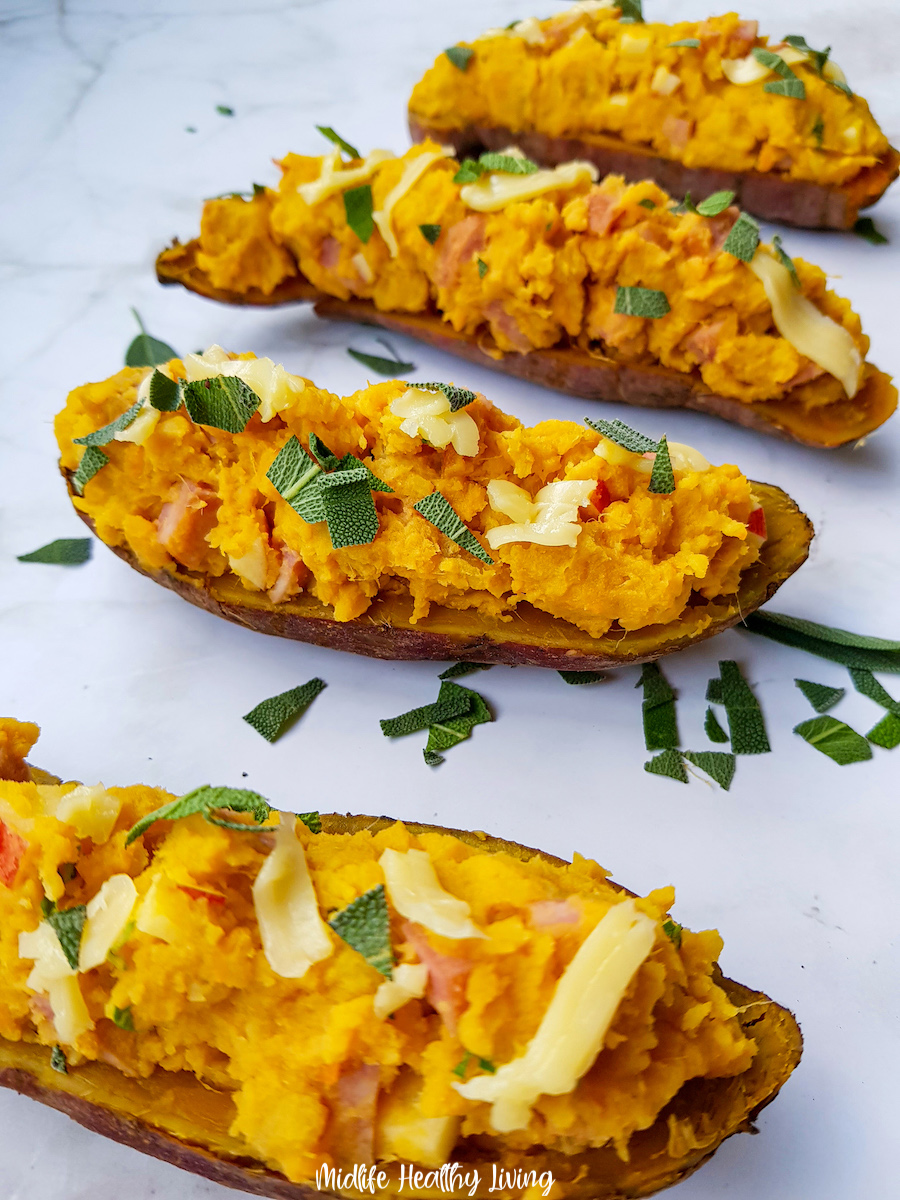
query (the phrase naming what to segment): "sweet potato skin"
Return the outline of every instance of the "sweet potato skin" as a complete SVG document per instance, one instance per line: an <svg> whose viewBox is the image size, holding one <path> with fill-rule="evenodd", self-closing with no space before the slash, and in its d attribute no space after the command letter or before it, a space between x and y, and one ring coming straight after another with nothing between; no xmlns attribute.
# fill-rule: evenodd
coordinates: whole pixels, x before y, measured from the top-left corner
<svg viewBox="0 0 900 1200"><path fill-rule="evenodd" d="M201 609L258 632L386 660L465 661L577 671L594 671L651 661L724 631L764 604L807 558L813 533L812 524L787 494L769 484L752 484L765 512L770 536L758 563L751 568L738 595L713 613L711 623L693 633L656 626L626 634L613 632L598 640L570 625L533 610L522 609L518 620L488 628L465 614L442 610L415 625L408 624L402 606L396 601L376 602L368 612L351 621L336 621L328 608L309 596L275 605L264 594L248 592L233 574L213 580L180 567L174 571L145 569L127 546L111 546L112 551L135 569ZM87 514L75 509L92 531L93 523ZM71 479L63 472L72 497Z"/></svg>
<svg viewBox="0 0 900 1200"><path fill-rule="evenodd" d="M178 284L207 298L234 305L269 306L312 300L317 316L372 325L410 337L484 367L586 399L615 401L634 406L660 408L685 408L707 413L758 431L817 448L835 448L864 438L885 422L897 408L897 392L888 376L869 364L862 389L853 400L808 414L802 406L804 384L793 390L792 398L751 404L708 392L697 376L647 364L630 365L569 345L532 351L527 354L503 353L488 335L479 337L458 333L435 312L418 314L381 312L371 301L353 299L344 301L321 293L300 274L284 281L269 295L253 289L241 294L215 288L195 263L199 242L176 243L159 255L156 265L158 281L165 285Z"/></svg>
<svg viewBox="0 0 900 1200"><path fill-rule="evenodd" d="M453 1161L482 1170L482 1182L475 1196L487 1200L492 1162L509 1169L549 1171L561 1182L566 1200L635 1200L683 1180L705 1162L725 1139L736 1133L752 1131L756 1116L776 1095L800 1060L803 1038L792 1014L765 996L719 975L718 981L736 1006L753 1005L740 1019L760 1049L747 1073L730 1079L692 1081L684 1086L651 1128L631 1139L631 1161L624 1164L610 1147L570 1156L548 1151L538 1154L504 1153L501 1139L466 1138L455 1148ZM202 1126L197 1123L191 1137L180 1137L127 1111L127 1099L116 1095L116 1071L105 1064L89 1064L61 1077L49 1067L50 1049L0 1040L0 1084L65 1113L90 1130L220 1184L274 1200L315 1200L342 1194L318 1191L311 1181L295 1183L257 1161L220 1148L228 1141L217 1129L203 1145ZM716 1133L709 1143L673 1158L667 1151L669 1115L681 1120L688 1116L715 1122ZM558 865L562 859L486 834L408 823L412 832L442 831L489 852L503 851L524 859L537 855ZM363 828L377 830L392 822L392 818L322 814L323 830L332 833L349 833ZM188 1097L195 1087L199 1109L213 1101L227 1114L230 1101L181 1075L164 1081ZM124 1095L134 1104L134 1092L152 1093L153 1081L126 1081L121 1077ZM79 1090L82 1072L91 1076ZM375 1192L383 1200L388 1200L389 1192Z"/></svg>
<svg viewBox="0 0 900 1200"><path fill-rule="evenodd" d="M732 190L740 207L766 220L805 228L851 230L861 209L874 204L900 172L900 153L892 147L885 160L839 188L785 177L776 173L739 172L689 167L609 135L586 136L578 138L554 137L537 132L517 132L501 127L470 126L462 129L440 129L430 126L410 111L408 124L414 143L430 138L443 145L452 145L459 158L516 145L530 158L548 168L575 159L588 160L598 167L601 177L610 174L623 175L629 183L651 178L672 196L681 197L689 192L696 202L719 190Z"/></svg>

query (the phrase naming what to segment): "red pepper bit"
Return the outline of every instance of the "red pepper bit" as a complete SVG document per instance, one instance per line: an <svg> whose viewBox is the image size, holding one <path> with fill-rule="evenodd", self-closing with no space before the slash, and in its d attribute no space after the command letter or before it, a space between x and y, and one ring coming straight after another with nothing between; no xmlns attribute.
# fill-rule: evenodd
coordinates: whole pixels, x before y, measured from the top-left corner
<svg viewBox="0 0 900 1200"><path fill-rule="evenodd" d="M0 820L0 882L9 887L13 886L20 862L26 850L26 842Z"/></svg>
<svg viewBox="0 0 900 1200"><path fill-rule="evenodd" d="M748 531L753 534L761 538L765 541L767 537L767 528L764 508L758 507L751 512L747 525Z"/></svg>

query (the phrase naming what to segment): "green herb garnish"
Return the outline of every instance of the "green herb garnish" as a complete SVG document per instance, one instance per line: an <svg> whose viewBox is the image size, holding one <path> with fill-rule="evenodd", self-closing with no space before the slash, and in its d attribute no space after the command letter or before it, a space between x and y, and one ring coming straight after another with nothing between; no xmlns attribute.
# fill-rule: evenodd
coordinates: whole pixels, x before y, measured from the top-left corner
<svg viewBox="0 0 900 1200"><path fill-rule="evenodd" d="M130 308L141 331L128 346L125 357L125 365L131 367L156 366L178 356L176 351L169 345L149 335L144 327L141 317L135 309Z"/></svg>
<svg viewBox="0 0 900 1200"><path fill-rule="evenodd" d="M610 420L585 418L585 423L591 428L613 442L636 454L653 453L658 451L659 443L626 425L618 419Z"/></svg>
<svg viewBox="0 0 900 1200"><path fill-rule="evenodd" d="M671 494L675 488L675 479L668 449L668 443L664 434L659 442L648 487L648 491L655 494Z"/></svg>
<svg viewBox="0 0 900 1200"><path fill-rule="evenodd" d="M538 164L524 156L490 151L485 151L479 156L478 163L483 172L498 172L516 175L530 175L536 173L539 169Z"/></svg>
<svg viewBox="0 0 900 1200"><path fill-rule="evenodd" d="M203 785L146 815L129 830L125 841L126 847L159 820L175 820L198 814L212 824L222 824L226 827L246 831L257 832L261 829L272 829L263 824L272 811L268 801L257 793L249 790ZM252 814L257 824L224 823L211 815L219 809Z"/></svg>
<svg viewBox="0 0 900 1200"><path fill-rule="evenodd" d="M449 681L445 681L441 683L437 702L414 709L393 718L380 720L380 726L384 735L390 737L400 737L423 730L434 724L438 724L459 717L468 712L471 705L471 697L476 694Z"/></svg>
<svg viewBox="0 0 900 1200"><path fill-rule="evenodd" d="M444 52L446 56L455 67L461 71L465 72L475 52L470 48L458 45L447 48Z"/></svg>
<svg viewBox="0 0 900 1200"><path fill-rule="evenodd" d="M804 84L785 61L777 54L770 50L760 47L754 47L751 52L754 58L764 66L782 77L777 81L764 84L764 91L802 100L806 95Z"/></svg>
<svg viewBox="0 0 900 1200"><path fill-rule="evenodd" d="M493 721L493 716L488 706L481 695L473 690L460 688L459 690L468 694L468 708L458 716L435 721L429 725L429 737L424 753L426 763L433 766L440 765L434 760L438 758L443 761L440 752L447 750L467 739L476 725Z"/></svg>
<svg viewBox="0 0 900 1200"><path fill-rule="evenodd" d="M441 235L441 224L420 224L419 229L425 239L433 246Z"/></svg>
<svg viewBox="0 0 900 1200"><path fill-rule="evenodd" d="M725 190L714 193L695 205L689 192L687 192L681 205L671 210L676 213L691 212L707 217L719 215L733 202L735 195L734 191Z"/></svg>
<svg viewBox="0 0 900 1200"><path fill-rule="evenodd" d="M462 549L484 562L493 565L494 560L464 523L440 491L435 491L418 502L413 507L421 516Z"/></svg>
<svg viewBox="0 0 900 1200"><path fill-rule="evenodd" d="M422 751L426 765L433 767L441 765L445 760L443 756L433 751L426 749Z"/></svg>
<svg viewBox="0 0 900 1200"><path fill-rule="evenodd" d="M798 724L794 729L806 742L841 765L867 760L872 757L871 747L866 739L846 724L831 716L823 715Z"/></svg>
<svg viewBox="0 0 900 1200"><path fill-rule="evenodd" d="M312 833L317 834L321 832L322 826L320 815L318 811L302 813L294 814Z"/></svg>
<svg viewBox="0 0 900 1200"><path fill-rule="evenodd" d="M799 276L792 258L783 250L782 244L780 236L776 235L773 238L773 246L776 255L780 263L787 269L796 288L800 288L801 284Z"/></svg>
<svg viewBox="0 0 900 1200"><path fill-rule="evenodd" d="M142 400L136 400L127 411L105 426L98 430L78 438L73 439L74 444L89 446L104 446L113 441L116 433L129 427L135 420L143 404Z"/></svg>
<svg viewBox="0 0 900 1200"><path fill-rule="evenodd" d="M635 685L643 688L642 710L645 745L648 750L662 750L676 748L679 743L675 705L675 694L656 662L642 664L640 681Z"/></svg>
<svg viewBox="0 0 900 1200"><path fill-rule="evenodd" d="M439 391L443 393L449 401L451 412L456 412L476 400L476 393L468 389L441 382L429 382L421 383L415 382L407 384L409 387L432 392Z"/></svg>
<svg viewBox="0 0 900 1200"><path fill-rule="evenodd" d="M721 744L728 742L728 735L718 721L712 708L707 708L704 726L705 733L710 741ZM717 680L714 682L721 682Z"/></svg>
<svg viewBox="0 0 900 1200"><path fill-rule="evenodd" d="M336 471L320 477L317 484L333 549L338 549L372 543L379 530L378 518L374 503L368 468L361 466L355 469Z"/></svg>
<svg viewBox="0 0 900 1200"><path fill-rule="evenodd" d="M629 287L617 286L614 310L616 314L652 319L658 319L670 312L670 307L665 293L658 290L635 286Z"/></svg>
<svg viewBox="0 0 900 1200"><path fill-rule="evenodd" d="M479 278L484 278L488 271L488 265L484 260L478 257L476 259Z"/></svg>
<svg viewBox="0 0 900 1200"><path fill-rule="evenodd" d="M856 691L869 698L896 716L900 717L900 701L895 700L875 678L870 670L857 668L850 668L850 676Z"/></svg>
<svg viewBox="0 0 900 1200"><path fill-rule="evenodd" d="M867 216L863 216L858 218L853 227L853 233L874 245L888 244L889 239L877 229L872 218Z"/></svg>
<svg viewBox="0 0 900 1200"><path fill-rule="evenodd" d="M747 213L741 212L723 245L723 250L748 263L753 259L760 242L760 231L758 223Z"/></svg>
<svg viewBox="0 0 900 1200"><path fill-rule="evenodd" d="M308 487L322 474L322 466L308 454L295 436L291 436L281 449L265 476L286 502L308 523L315 523L325 519L317 488Z"/></svg>
<svg viewBox="0 0 900 1200"><path fill-rule="evenodd" d="M664 932L676 948L680 950L682 942L683 926L676 922L671 918L667 918L662 927Z"/></svg>
<svg viewBox="0 0 900 1200"><path fill-rule="evenodd" d="M857 634L848 631L780 613L758 612L745 618L744 625L749 631L847 666L883 673L900 673L900 642Z"/></svg>
<svg viewBox="0 0 900 1200"><path fill-rule="evenodd" d="M809 55L813 66L819 76L823 77L823 70L831 51L831 47L827 47L824 51L817 51L808 45L804 37L797 35L788 35L782 40L787 44L800 51Z"/></svg>
<svg viewBox="0 0 900 1200"><path fill-rule="evenodd" d="M72 486L78 496L83 495L84 487L109 461L108 456L99 447L87 446L76 470L72 476Z"/></svg>
<svg viewBox="0 0 900 1200"><path fill-rule="evenodd" d="M811 130L811 134L816 140L817 146L821 148L823 144L825 129L823 118L821 114L817 114Z"/></svg>
<svg viewBox="0 0 900 1200"><path fill-rule="evenodd" d="M717 751L703 751L699 752L683 751L683 758L699 769L721 786L723 790L728 791L734 776L736 765L736 754Z"/></svg>
<svg viewBox="0 0 900 1200"><path fill-rule="evenodd" d="M656 202L649 198L645 198L638 201L639 205L649 210L653 210L657 207Z"/></svg>
<svg viewBox="0 0 900 1200"><path fill-rule="evenodd" d="M391 358L364 353L351 348L347 351L350 356L371 370L389 378L397 378L401 373L405 373L415 369L415 364L411 362L400 360L387 342L381 342L395 357Z"/></svg>
<svg viewBox="0 0 900 1200"><path fill-rule="evenodd" d="M724 698L722 688L722 680L718 677L714 677L708 681L706 695L706 699L709 703L724 704Z"/></svg>
<svg viewBox="0 0 900 1200"><path fill-rule="evenodd" d="M620 23L644 23L644 18L642 12L642 0L615 0L615 5L620 11Z"/></svg>
<svg viewBox="0 0 900 1200"><path fill-rule="evenodd" d="M465 676L483 670L491 669L493 664L480 663L476 662L457 662L439 674L438 678L441 680L447 680Z"/></svg>
<svg viewBox="0 0 900 1200"><path fill-rule="evenodd" d="M644 770L650 773L660 775L687 784L688 778L680 752L675 749L668 749L644 764Z"/></svg>
<svg viewBox="0 0 900 1200"><path fill-rule="evenodd" d="M866 734L868 741L886 749L892 749L900 744L900 719L894 713L890 712Z"/></svg>
<svg viewBox="0 0 900 1200"><path fill-rule="evenodd" d="M484 173L484 169L477 161L470 158L467 158L462 161L458 170L453 178L453 182L459 184L464 184L474 182Z"/></svg>
<svg viewBox="0 0 900 1200"><path fill-rule="evenodd" d="M86 905L79 905L62 911L57 908L56 904L44 898L42 905L42 915L55 931L64 955L69 965L73 970L77 971L82 933L86 917Z"/></svg>
<svg viewBox="0 0 900 1200"><path fill-rule="evenodd" d="M260 397L241 379L235 376L218 376L186 383L181 388L182 396L189 415L194 423L221 429L234 434L242 432L260 405Z"/></svg>
<svg viewBox="0 0 900 1200"><path fill-rule="evenodd" d="M176 411L182 404L181 385L170 379L156 368L150 378L149 391L149 398L151 406L159 411L165 412Z"/></svg>
<svg viewBox="0 0 900 1200"><path fill-rule="evenodd" d="M372 190L369 184L364 185L345 191L343 197L347 224L364 244L369 242L374 230Z"/></svg>
<svg viewBox="0 0 900 1200"><path fill-rule="evenodd" d="M597 671L567 671L561 670L557 672L566 684L575 685L591 684L603 681L606 677L605 673Z"/></svg>
<svg viewBox="0 0 900 1200"><path fill-rule="evenodd" d="M845 695L845 689L832 687L827 685L794 678L794 684L801 691L817 713L825 713L835 706Z"/></svg>
<svg viewBox="0 0 900 1200"><path fill-rule="evenodd" d="M756 754L770 752L771 748L766 733L760 706L749 686L744 679L737 662L728 660L719 662L722 691L722 702L725 708L730 732L732 749L735 754Z"/></svg>
<svg viewBox="0 0 900 1200"><path fill-rule="evenodd" d="M52 1069L58 1073L68 1074L67 1060L65 1054L60 1045L56 1044L52 1049L50 1063Z"/></svg>
<svg viewBox="0 0 900 1200"><path fill-rule="evenodd" d="M322 135L336 146L351 159L359 159L362 157L357 149L340 136L333 128L316 125L315 127Z"/></svg>
<svg viewBox="0 0 900 1200"><path fill-rule="evenodd" d="M234 110L231 106L219 104L215 106L218 114L229 117L234 116Z"/></svg>
<svg viewBox="0 0 900 1200"><path fill-rule="evenodd" d="M114 1007L112 1019L115 1025L121 1029L130 1032L134 1032L134 1026L131 1005L124 1008Z"/></svg>
<svg viewBox="0 0 900 1200"><path fill-rule="evenodd" d="M255 729L270 743L275 742L284 731L287 723L304 712L327 685L321 678L313 678L305 684L264 700L242 718Z"/></svg>
<svg viewBox="0 0 900 1200"><path fill-rule="evenodd" d="M62 538L54 541L32 552L17 556L17 561L25 563L36 563L71 566L83 564L90 559L92 551L92 538Z"/></svg>
<svg viewBox="0 0 900 1200"><path fill-rule="evenodd" d="M469 1063L474 1056L471 1052L465 1050L463 1058L460 1061L453 1069L452 1073L461 1079L465 1076ZM491 1061L477 1056L476 1060L480 1069L490 1074L496 1073L497 1068Z"/></svg>
<svg viewBox="0 0 900 1200"><path fill-rule="evenodd" d="M379 884L360 896L330 920L329 925L339 937L360 954L370 966L390 980L393 976L393 956L390 938L389 916L384 884Z"/></svg>
<svg viewBox="0 0 900 1200"><path fill-rule="evenodd" d="M700 48L701 42L699 38L688 37L668 44L666 48Z"/></svg>

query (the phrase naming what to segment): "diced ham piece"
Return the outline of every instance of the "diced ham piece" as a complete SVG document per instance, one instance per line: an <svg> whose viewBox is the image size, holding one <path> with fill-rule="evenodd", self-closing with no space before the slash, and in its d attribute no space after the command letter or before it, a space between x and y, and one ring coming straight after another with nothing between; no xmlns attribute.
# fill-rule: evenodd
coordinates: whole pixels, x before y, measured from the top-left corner
<svg viewBox="0 0 900 1200"><path fill-rule="evenodd" d="M201 565L203 553L208 549L205 538L215 525L220 501L215 491L206 484L183 480L174 499L163 505L157 523L157 536L163 547L178 561L189 568L196 568Z"/></svg>
<svg viewBox="0 0 900 1200"><path fill-rule="evenodd" d="M700 325L689 335L684 340L683 345L685 349L691 353L702 363L707 363L714 360L721 335L725 324L724 320L719 320Z"/></svg>
<svg viewBox="0 0 900 1200"><path fill-rule="evenodd" d="M492 334L496 337L497 333L501 334L510 345L519 353L529 353L533 348L532 344L519 328L515 320L504 308L501 300L493 300L484 306L483 312L490 324Z"/></svg>
<svg viewBox="0 0 900 1200"><path fill-rule="evenodd" d="M562 900L546 900L534 902L529 906L530 922L536 929L549 929L562 926L570 926L578 923L581 916L580 912L569 899Z"/></svg>
<svg viewBox="0 0 900 1200"><path fill-rule="evenodd" d="M337 267L339 261L341 248L340 242L332 236L326 236L322 241L320 245L318 257L319 263L323 269L331 271Z"/></svg>
<svg viewBox="0 0 900 1200"><path fill-rule="evenodd" d="M604 237L609 231L621 212L617 198L598 188L592 188L588 198L587 212L588 218L588 228L591 233Z"/></svg>
<svg viewBox="0 0 900 1200"><path fill-rule="evenodd" d="M728 58L742 58L750 54L758 36L758 22L754 20L741 20L729 39Z"/></svg>
<svg viewBox="0 0 900 1200"><path fill-rule="evenodd" d="M809 382L825 374L825 370L810 360L808 360L795 374L786 385L786 391L801 384Z"/></svg>
<svg viewBox="0 0 900 1200"><path fill-rule="evenodd" d="M666 250L670 249L671 245L665 230L648 222L640 224L639 235L641 239L658 247Z"/></svg>
<svg viewBox="0 0 900 1200"><path fill-rule="evenodd" d="M684 118L667 115L663 121L661 128L662 135L669 143L674 150L683 150L689 142L693 132L693 122Z"/></svg>
<svg viewBox="0 0 900 1200"><path fill-rule="evenodd" d="M435 268L434 281L439 288L453 288L456 284L461 266L484 248L484 240L486 217L482 214L471 214L447 229L443 236L443 246Z"/></svg>
<svg viewBox="0 0 900 1200"><path fill-rule="evenodd" d="M9 887L13 886L20 862L26 850L26 844L24 840L0 820L0 882Z"/></svg>
<svg viewBox="0 0 900 1200"><path fill-rule="evenodd" d="M337 1083L328 1134L331 1154L339 1165L360 1164L368 1165L374 1162L374 1145L375 1123L379 1083L379 1067L374 1064L364 1064L350 1072L342 1075Z"/></svg>
<svg viewBox="0 0 900 1200"><path fill-rule="evenodd" d="M586 520L597 519L611 502L611 497L608 486L603 480L598 480L596 486L588 499L587 504L579 508L579 514Z"/></svg>
<svg viewBox="0 0 900 1200"><path fill-rule="evenodd" d="M748 532L760 538L765 541L767 537L767 527L765 513L762 507L758 507L751 512L747 524Z"/></svg>
<svg viewBox="0 0 900 1200"><path fill-rule="evenodd" d="M269 599L276 604L299 592L308 577L309 572L299 555L286 546L282 552L282 559L279 573L274 585L267 593Z"/></svg>
<svg viewBox="0 0 900 1200"><path fill-rule="evenodd" d="M469 960L441 953L432 947L423 928L412 922L405 922L402 928L404 936L414 948L420 960L428 970L426 997L428 1001L441 1017L451 1034L455 1034L458 1019L466 1006L466 984L472 965Z"/></svg>
<svg viewBox="0 0 900 1200"><path fill-rule="evenodd" d="M707 219L707 224L711 235L710 254L716 254L720 251L740 213L739 207L732 205L713 217Z"/></svg>
<svg viewBox="0 0 900 1200"><path fill-rule="evenodd" d="M194 900L205 900L211 904L220 906L225 904L227 898L222 894L184 885L178 885L179 889Z"/></svg>
<svg viewBox="0 0 900 1200"><path fill-rule="evenodd" d="M43 993L34 993L29 1000L29 1007L33 1014L39 1016L52 1023L54 1020L54 1013L48 996Z"/></svg>

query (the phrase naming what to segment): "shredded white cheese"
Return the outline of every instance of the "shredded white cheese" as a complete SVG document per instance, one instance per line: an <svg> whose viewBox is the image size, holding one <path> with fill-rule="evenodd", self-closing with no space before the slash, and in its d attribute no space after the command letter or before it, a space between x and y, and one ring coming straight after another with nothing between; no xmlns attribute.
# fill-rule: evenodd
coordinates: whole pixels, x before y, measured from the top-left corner
<svg viewBox="0 0 900 1200"><path fill-rule="evenodd" d="M135 926L139 931L174 945L179 939L179 929L175 922L165 910L164 900L165 886L161 876L157 875L152 881L137 911Z"/></svg>
<svg viewBox="0 0 900 1200"><path fill-rule="evenodd" d="M483 938L488 936L472 922L468 903L450 894L441 886L428 852L413 849L403 853L389 848L382 853L379 863L384 873L386 890L392 906L405 918L419 924L441 936L454 939L471 938Z"/></svg>
<svg viewBox="0 0 900 1200"><path fill-rule="evenodd" d="M629 899L614 905L585 940L559 980L549 1006L523 1056L500 1066L494 1075L478 1076L467 1082L452 1085L465 1099L485 1101L492 1105L490 1120L496 1132L505 1133L528 1126L532 1106L540 1095L568 1095L592 1065L601 1050L613 1018L634 975L654 946L656 924Z"/></svg>
<svg viewBox="0 0 900 1200"><path fill-rule="evenodd" d="M462 186L459 197L471 209L481 212L496 211L513 202L527 200L552 190L575 187L596 181L599 173L592 163L575 160L550 169L540 170L530 175L515 175L507 173L492 173L484 175L476 182Z"/></svg>
<svg viewBox="0 0 900 1200"><path fill-rule="evenodd" d="M689 445L675 442L667 442L671 464L674 471L693 472L704 472L710 469L711 465L707 459L698 451Z"/></svg>
<svg viewBox="0 0 900 1200"><path fill-rule="evenodd" d="M320 175L316 180L297 186L297 192L306 204L312 207L331 195L361 184L370 178L381 164L396 157L390 150L376 149L370 153L359 167L343 168L340 151L337 150L323 157Z"/></svg>
<svg viewBox="0 0 900 1200"><path fill-rule="evenodd" d="M463 408L453 414L448 397L441 392L433 393L414 388L410 389L391 403L390 410L392 414L403 418L399 429L411 437L421 437L434 447L441 449L450 444L462 456L473 457L478 454L480 444L478 426L472 417Z"/></svg>
<svg viewBox="0 0 900 1200"><path fill-rule="evenodd" d="M241 556L228 556L229 565L232 571L253 587L259 590L264 590L266 585L267 567L267 561L266 546L260 537L253 544L248 552Z"/></svg>
<svg viewBox="0 0 900 1200"><path fill-rule="evenodd" d="M187 354L183 359L188 382L220 376L232 376L242 379L260 398L259 416L263 422L267 422L292 404L296 396L305 392L306 381L302 378L287 372L281 364L275 364L270 358L231 359L223 348L214 344L202 355Z"/></svg>
<svg viewBox="0 0 900 1200"><path fill-rule="evenodd" d="M53 1014L53 1024L59 1041L70 1046L84 1033L94 1027L82 995L76 973L69 965L55 931L48 922L42 921L36 930L19 934L18 949L20 958L33 960L34 966L26 981L26 986L35 992L47 994Z"/></svg>
<svg viewBox="0 0 900 1200"><path fill-rule="evenodd" d="M639 56L644 54L650 46L651 40L649 36L630 33L624 33L620 40L620 53L631 56Z"/></svg>
<svg viewBox="0 0 900 1200"><path fill-rule="evenodd" d="M149 396L150 382L154 371L151 367L138 387L136 399L142 401L141 406L136 417L126 429L118 431L114 436L114 441L143 445L155 428L159 420L161 413L151 405ZM166 365L155 368L167 377L172 378Z"/></svg>
<svg viewBox="0 0 900 1200"><path fill-rule="evenodd" d="M302 846L296 835L294 814L282 813L275 837L275 846L266 859L253 886L254 905L264 952L269 965L276 974L286 978L301 978L313 964L329 956L334 951L330 934L320 915L318 904Z"/></svg>
<svg viewBox="0 0 900 1200"><path fill-rule="evenodd" d="M657 94L664 95L670 95L674 93L681 84L680 77L669 72L664 66L660 65L655 72L651 81L651 90Z"/></svg>
<svg viewBox="0 0 900 1200"><path fill-rule="evenodd" d="M428 975L427 967L423 964L404 964L394 967L392 980L385 979L379 986L373 999L373 1011L377 1018L384 1019L413 998L422 998L425 994Z"/></svg>
<svg viewBox="0 0 900 1200"><path fill-rule="evenodd" d="M87 906L79 953L79 972L84 972L101 965L121 936L129 920L137 899L137 891L131 876L122 872L107 879Z"/></svg>
<svg viewBox="0 0 900 1200"><path fill-rule="evenodd" d="M821 311L794 285L790 271L765 248L760 246L748 266L761 281L772 309L774 322L780 334L799 352L841 382L849 398L853 398L859 389L863 365L861 356L849 332Z"/></svg>
<svg viewBox="0 0 900 1200"><path fill-rule="evenodd" d="M43 812L72 827L80 837L90 837L96 844L103 844L109 839L121 809L122 800L110 794L102 783L94 786L79 785L64 794L64 789L57 785L39 785L38 790Z"/></svg>
<svg viewBox="0 0 900 1200"><path fill-rule="evenodd" d="M533 501L525 489L505 480L492 480L487 487L488 499L492 509L512 518L513 524L495 527L487 532L486 538L492 550L512 542L528 542L546 546L575 546L581 527L577 519L579 508L587 504L589 497L596 487L596 480L557 481L546 485L538 491Z"/></svg>
<svg viewBox="0 0 900 1200"><path fill-rule="evenodd" d="M382 208L371 213L373 220L387 245L392 258L397 258L399 251L399 247L391 223L393 209L399 201L432 164L448 156L443 149L437 151L421 153L408 162L398 182L386 196Z"/></svg>

